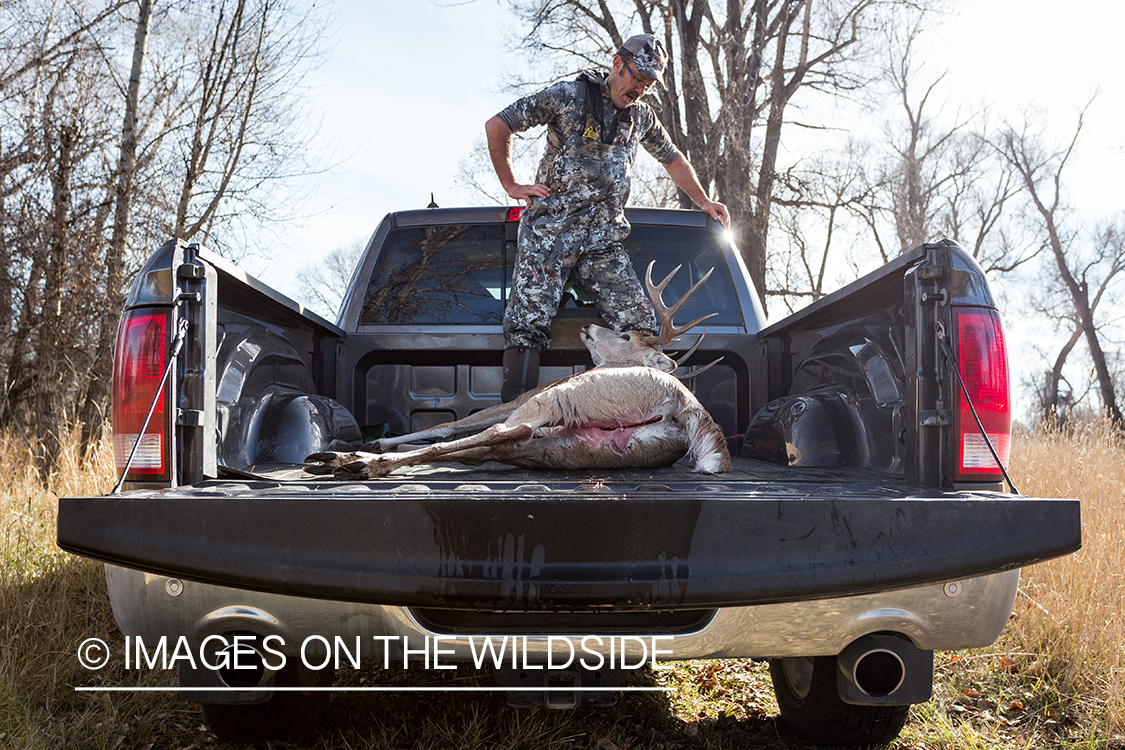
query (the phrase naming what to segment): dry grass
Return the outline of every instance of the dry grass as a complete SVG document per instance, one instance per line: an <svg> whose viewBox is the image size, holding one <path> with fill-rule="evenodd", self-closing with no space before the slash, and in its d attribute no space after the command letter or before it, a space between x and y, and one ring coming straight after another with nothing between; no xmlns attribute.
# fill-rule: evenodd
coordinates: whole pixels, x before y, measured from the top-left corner
<svg viewBox="0 0 1125 750"><path fill-rule="evenodd" d="M116 713L115 707L84 699L71 689L89 676L80 670L73 655L82 638L111 633L114 627L99 566L67 555L54 546L58 496L68 494L105 494L112 486L112 455L108 443L99 447L89 461L80 460L75 439L68 440L58 472L49 477L46 488L40 483L32 454L20 437L10 434L0 434L0 613L0 747L41 748L73 746L80 736L89 748L107 744L108 734L94 740Z"/></svg>
<svg viewBox="0 0 1125 750"><path fill-rule="evenodd" d="M1075 555L1026 569L1012 623L995 647L983 651L937 655L934 701L915 708L902 738L891 746L901 750L991 748L1125 748L1125 693L1121 680L1125 639L1118 613L1125 611L1121 539L1125 539L1125 505L1120 488L1125 485L1125 443L1101 424L1077 432L1018 435L1013 442L1013 478L1026 495L1082 497L1085 548ZM96 675L81 669L74 654L78 643L90 636L121 642L107 602L101 566L63 553L55 547L55 521L58 496L104 494L112 484L112 451L106 442L89 461L80 461L74 441L68 442L60 468L42 488L26 445L18 436L0 434L0 709L0 748L223 748L203 726L197 708L166 694L92 694L74 692L75 685L172 684L172 674L128 673L112 665ZM512 711L495 695L442 697L416 703L408 694L348 695L336 699L321 729L295 743L272 743L274 748L569 747L651 749L743 747L774 750L804 746L777 723L766 670L745 660L686 664L660 677L678 689L671 697L632 693L612 709L574 712ZM343 684L365 684L363 672L340 674Z"/></svg>
<svg viewBox="0 0 1125 750"><path fill-rule="evenodd" d="M0 431L0 531L3 535L3 543L0 547L0 562L4 576L13 575L19 576L41 574L62 558L55 545L55 522L57 511L57 498L61 496L106 494L112 487L114 470L112 448L108 440L96 448L88 459L81 458L76 433L67 436L57 469L49 478L45 486L40 482L32 449L17 433Z"/></svg>
<svg viewBox="0 0 1125 750"><path fill-rule="evenodd" d="M1038 497L1076 497L1082 499L1083 547L1077 554L1025 568L1010 624L995 646L981 651L936 654L935 699L915 709L902 739L904 747L933 748L1125 748L1125 684L1121 681L1125 662L1125 633L1118 613L1125 611L1125 562L1119 541L1125 537L1125 440L1102 421L1063 431L1031 432L1021 429L1012 437L1011 476L1022 493Z"/></svg>
<svg viewBox="0 0 1125 750"><path fill-rule="evenodd" d="M1105 421L1066 431L1024 435L1014 443L1012 464L1020 478L1016 480L1021 491L1035 497L1076 497L1082 499L1083 549L1072 555L1026 569L1009 640L1015 650L1035 655L1028 669L1057 681L1063 689L1086 697L1089 709L1107 732L1125 728L1125 625L1122 620L1125 604L1125 438L1111 430Z"/></svg>

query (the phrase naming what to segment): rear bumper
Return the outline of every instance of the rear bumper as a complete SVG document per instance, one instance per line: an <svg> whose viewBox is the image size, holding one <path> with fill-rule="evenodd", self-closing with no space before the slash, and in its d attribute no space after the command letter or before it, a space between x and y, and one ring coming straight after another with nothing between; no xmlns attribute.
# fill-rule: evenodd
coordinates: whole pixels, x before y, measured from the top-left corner
<svg viewBox="0 0 1125 750"><path fill-rule="evenodd" d="M658 635L661 660L717 658L776 658L835 654L864 634L889 631L906 636L921 650L977 648L994 643L1008 620L1018 584L1018 570L959 581L850 597L718 609L711 611L698 628L670 636L638 628L627 634L644 639ZM208 637L238 632L277 637L278 648L294 655L323 642L341 642L364 662L397 668L416 666L424 659L419 654L440 639L444 661L472 663L474 657L469 635L426 627L411 608L303 598L190 582L168 587L169 578L115 566L107 566L107 582L114 613L122 633L150 644L183 636L196 645ZM585 635L602 637L581 643L587 651L606 653L625 632L609 635L598 629L598 615L590 613L582 630L560 638L541 634L522 637L520 649L530 662L547 662L548 651L559 657L565 647L579 643ZM505 634L525 635L517 630L488 633L495 643Z"/></svg>
<svg viewBox="0 0 1125 750"><path fill-rule="evenodd" d="M219 586L291 596L394 606L498 611L633 610L705 609L829 599L987 576L1074 551L1081 545L1078 500L1043 500L991 493L906 494L894 486L846 484L790 487L765 483L755 492L725 491L722 484L691 483L624 488L601 484L421 487L416 483L213 483L182 489L60 501L58 540L63 549L127 568Z"/></svg>

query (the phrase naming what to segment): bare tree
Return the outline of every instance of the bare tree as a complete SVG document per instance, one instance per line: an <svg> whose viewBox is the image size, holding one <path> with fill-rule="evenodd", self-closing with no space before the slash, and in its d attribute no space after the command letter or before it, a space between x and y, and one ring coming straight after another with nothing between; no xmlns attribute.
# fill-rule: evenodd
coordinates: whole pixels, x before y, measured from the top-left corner
<svg viewBox="0 0 1125 750"><path fill-rule="evenodd" d="M153 12L153 0L140 0L138 11L130 72L126 94L118 160L112 197L114 216L111 236L105 253L105 297L96 352L94 356L94 370L107 374L112 368L112 348L118 316L124 304L124 278L126 249L137 168L138 122L142 73ZM109 397L108 378L94 377L89 382L80 416L82 448L86 451L101 434Z"/></svg>
<svg viewBox="0 0 1125 750"><path fill-rule="evenodd" d="M932 78L918 90L921 67L916 58L916 44L922 35L924 14L919 14L909 26L889 29L885 77L899 116L884 123L885 142L892 151L877 179L870 184L872 203L865 203L858 214L871 229L886 262L888 249L879 232L880 223L892 225L900 253L943 236L956 240L974 256L987 273L1010 272L1036 257L1038 243L1023 243L1004 233L1005 212L1022 186L1010 165L989 146L985 116L979 113L946 117L943 103L934 101L945 74Z"/></svg>
<svg viewBox="0 0 1125 750"><path fill-rule="evenodd" d="M311 64L324 18L310 16L310 6L278 0L228 0L210 5L124 0L107 3L94 0L11 0L0 5L1 49L8 54L0 57L0 398L4 404L0 419L27 424L42 446L43 471L49 471L61 432L81 419L86 441L96 438L108 405L111 351L126 279L150 251L168 237L182 202L168 196L186 197L185 229L201 234L230 225L232 216L282 205L285 195L276 190L279 177L307 171L308 159L296 159L309 132L299 124L300 104L293 104L302 72ZM198 160L181 159L180 143L191 144L199 122L204 123ZM245 15L236 35L229 34L232 7ZM202 92L220 90L225 79L228 88L204 102Z"/></svg>
<svg viewBox="0 0 1125 750"><path fill-rule="evenodd" d="M324 23L312 7L290 0L221 0L207 26L200 22L193 29L192 38L207 40L184 51L196 77L185 107L191 118L184 123L180 163L175 170L179 178L178 199L170 232L180 238L205 242L214 249L230 252L233 248L216 237L216 227L249 214L261 219L271 212L260 194L280 188L279 182L316 171L308 146L309 131L299 97L301 76L315 63Z"/></svg>
<svg viewBox="0 0 1125 750"><path fill-rule="evenodd" d="M99 153L109 134L109 109L99 95L110 82L99 35L111 27L121 3L92 10L83 3L54 4L27 0L4 6L7 39L13 40L14 54L0 76L0 128L8 138L0 147L0 235L5 250L0 258L3 281L3 342L0 346L0 379L11 420L21 411L40 443L43 473L50 470L62 432L75 417L74 394L80 392L90 368L90 329L73 323L97 318L98 290L94 280L100 271L102 246L97 207L103 200L107 176Z"/></svg>
<svg viewBox="0 0 1125 750"><path fill-rule="evenodd" d="M334 319L339 311L353 273L367 245L366 239L358 239L347 245L339 247L333 250L322 260L304 265L299 272L299 280L298 296L316 312L329 319Z"/></svg>
<svg viewBox="0 0 1125 750"><path fill-rule="evenodd" d="M1032 384L1037 395L1041 421L1046 423L1062 424L1072 404L1070 399L1061 390L1067 383L1063 371L1070 354L1084 335L1081 326L1076 326L1070 336L1057 353L1049 369L1045 371L1043 381Z"/></svg>
<svg viewBox="0 0 1125 750"><path fill-rule="evenodd" d="M798 169L789 170L782 181L788 191L776 200L782 211L777 221L778 227L788 241L775 248L769 269L767 295L780 298L790 311L808 301L815 301L830 291L832 271L840 271L833 245L840 231L846 230L851 218L861 215L875 204L875 195L882 186L870 173L868 165L872 158L872 147L866 143L851 139L839 152L819 155L810 159ZM884 261L890 258L879 244Z"/></svg>
<svg viewBox="0 0 1125 750"><path fill-rule="evenodd" d="M1120 428L1125 428L1125 423L1117 403L1115 383L1103 345L1103 322L1094 317L1102 297L1111 292L1115 280L1125 269L1125 245L1122 241L1122 229L1114 224L1092 237L1067 227L1074 219L1063 203L1063 173L1079 139L1085 115L1083 111L1069 143L1058 151L1048 151L1026 121L1022 125L1005 127L994 146L1020 177L1030 205L1030 215L1035 218L1045 238L1043 242L1053 263L1055 277L1060 284L1072 309L1075 327L1085 339L1104 408L1112 422ZM1060 371L1069 351L1065 345L1052 371ZM1049 387L1047 394L1048 402L1052 395Z"/></svg>

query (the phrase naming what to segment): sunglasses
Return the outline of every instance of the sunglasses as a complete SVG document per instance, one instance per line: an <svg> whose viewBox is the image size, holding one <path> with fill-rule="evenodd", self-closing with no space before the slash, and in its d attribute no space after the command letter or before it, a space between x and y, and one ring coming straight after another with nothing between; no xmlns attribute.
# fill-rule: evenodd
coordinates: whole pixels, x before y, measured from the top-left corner
<svg viewBox="0 0 1125 750"><path fill-rule="evenodd" d="M656 83L655 79L643 78L638 75L624 58L621 59L625 67L632 77L633 82L635 85L643 90L650 88Z"/></svg>

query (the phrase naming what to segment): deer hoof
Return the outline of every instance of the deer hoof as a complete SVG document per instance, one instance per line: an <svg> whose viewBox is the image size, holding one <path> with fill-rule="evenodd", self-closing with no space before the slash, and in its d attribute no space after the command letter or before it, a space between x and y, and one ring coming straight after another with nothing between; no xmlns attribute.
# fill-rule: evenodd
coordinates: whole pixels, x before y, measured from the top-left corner
<svg viewBox="0 0 1125 750"><path fill-rule="evenodd" d="M326 475L334 473L341 461L341 454L332 452L322 452L309 455L304 460L304 462L312 465L303 467L304 472L315 475Z"/></svg>
<svg viewBox="0 0 1125 750"><path fill-rule="evenodd" d="M309 455L304 460L305 463L329 463L338 461L342 456L342 454L335 452L322 452Z"/></svg>
<svg viewBox="0 0 1125 750"><path fill-rule="evenodd" d="M308 455L303 461L315 465L303 467L305 472L316 475L323 475L332 474L339 478L355 478L354 473L345 471L343 467L353 463L361 463L356 461L358 456L354 453L322 452Z"/></svg>
<svg viewBox="0 0 1125 750"><path fill-rule="evenodd" d="M387 475L393 467L384 467L374 454L358 457L354 454L348 457L356 459L345 463L341 463L336 469L334 473L338 478L357 479L378 478Z"/></svg>

